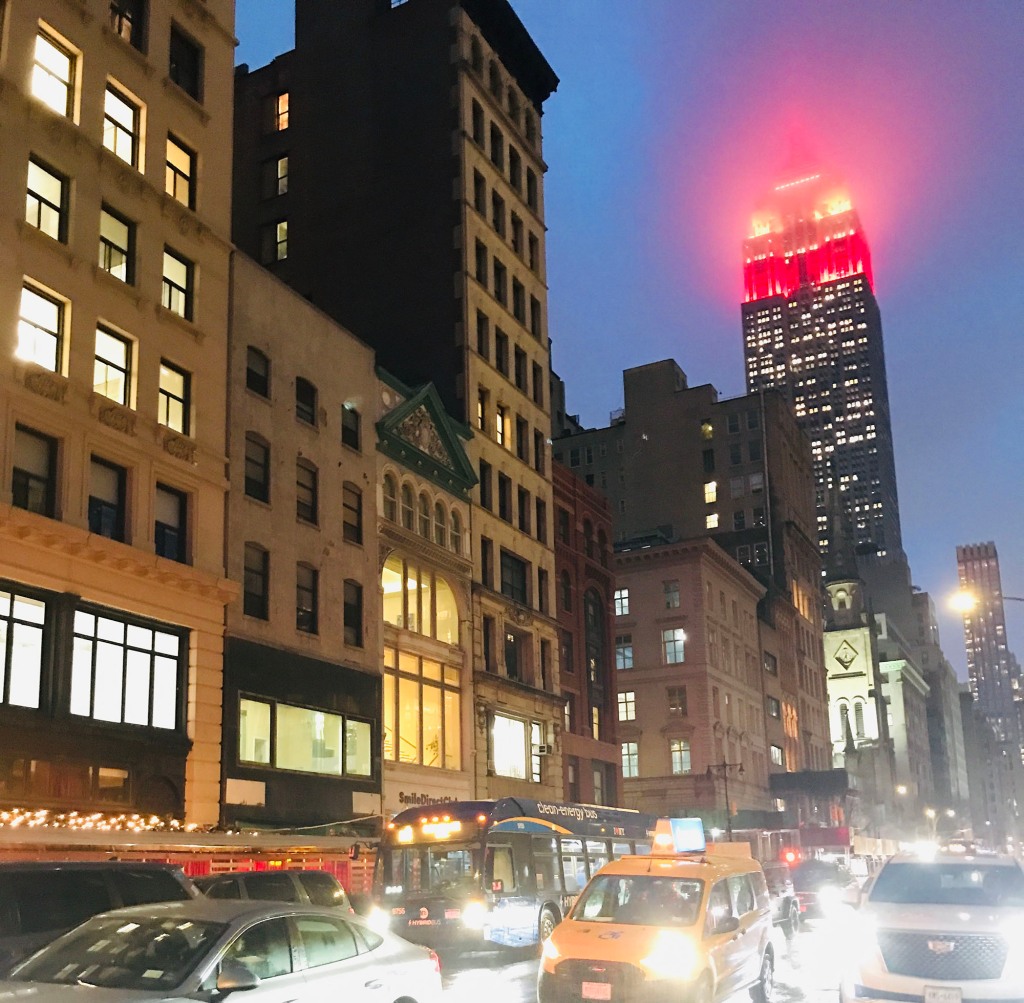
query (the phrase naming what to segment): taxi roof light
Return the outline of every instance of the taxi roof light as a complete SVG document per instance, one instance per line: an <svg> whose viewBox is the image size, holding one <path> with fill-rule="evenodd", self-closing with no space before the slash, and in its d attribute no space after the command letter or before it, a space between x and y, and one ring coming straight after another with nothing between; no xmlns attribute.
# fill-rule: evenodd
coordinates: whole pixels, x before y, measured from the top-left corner
<svg viewBox="0 0 1024 1003"><path fill-rule="evenodd" d="M657 820L651 854L704 853L707 847L702 820L698 817L692 818L662 818Z"/></svg>

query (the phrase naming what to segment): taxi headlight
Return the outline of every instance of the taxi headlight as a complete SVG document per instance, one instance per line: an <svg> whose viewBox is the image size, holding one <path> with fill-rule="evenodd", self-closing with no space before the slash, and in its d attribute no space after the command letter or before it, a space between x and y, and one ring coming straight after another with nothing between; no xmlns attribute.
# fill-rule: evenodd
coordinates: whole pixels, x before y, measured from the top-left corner
<svg viewBox="0 0 1024 1003"><path fill-rule="evenodd" d="M541 966L542 970L550 974L554 972L556 962L561 958L561 953L555 945L551 936L542 942L541 959Z"/></svg>
<svg viewBox="0 0 1024 1003"><path fill-rule="evenodd" d="M367 924L374 930L378 932L387 932L390 926L390 914L379 906L373 906L366 918Z"/></svg>
<svg viewBox="0 0 1024 1003"><path fill-rule="evenodd" d="M690 980L695 976L699 967L700 955L692 939L687 935L673 931L662 930L658 933L650 951L641 961L641 965L657 978Z"/></svg>
<svg viewBox="0 0 1024 1003"><path fill-rule="evenodd" d="M473 900L467 903L462 910L462 921L464 926L470 929L479 930L484 927L487 914L486 905L482 902Z"/></svg>

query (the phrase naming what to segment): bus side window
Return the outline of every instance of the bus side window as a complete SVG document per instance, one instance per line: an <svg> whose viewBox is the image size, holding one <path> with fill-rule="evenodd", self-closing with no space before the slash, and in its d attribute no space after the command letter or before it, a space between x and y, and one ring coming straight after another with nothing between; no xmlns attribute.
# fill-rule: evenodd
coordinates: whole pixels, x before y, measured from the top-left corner
<svg viewBox="0 0 1024 1003"><path fill-rule="evenodd" d="M549 854L535 854L534 862L536 885L538 892L548 892L559 893L559 884L557 862L555 857Z"/></svg>
<svg viewBox="0 0 1024 1003"><path fill-rule="evenodd" d="M589 875L592 876L609 861L609 853L607 841L599 840L588 840L586 842L586 846L589 868Z"/></svg>
<svg viewBox="0 0 1024 1003"><path fill-rule="evenodd" d="M612 859L617 860L625 856L630 856L633 852L629 843L623 842L613 842L612 847Z"/></svg>
<svg viewBox="0 0 1024 1003"><path fill-rule="evenodd" d="M505 846L491 847L491 891L508 893L514 890L516 886L511 847Z"/></svg>
<svg viewBox="0 0 1024 1003"><path fill-rule="evenodd" d="M564 889L567 894L575 894L581 891L588 879L583 851L582 840L577 838L568 838L562 837L561 842L562 853L561 857L564 880Z"/></svg>

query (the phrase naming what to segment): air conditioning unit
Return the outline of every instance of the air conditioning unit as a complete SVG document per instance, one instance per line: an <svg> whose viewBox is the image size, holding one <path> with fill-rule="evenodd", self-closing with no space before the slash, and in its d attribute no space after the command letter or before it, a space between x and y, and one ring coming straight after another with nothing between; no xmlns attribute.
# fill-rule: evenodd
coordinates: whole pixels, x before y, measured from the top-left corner
<svg viewBox="0 0 1024 1003"><path fill-rule="evenodd" d="M549 744L540 744L535 747L537 755L544 756L552 754L554 750L553 746Z"/></svg>

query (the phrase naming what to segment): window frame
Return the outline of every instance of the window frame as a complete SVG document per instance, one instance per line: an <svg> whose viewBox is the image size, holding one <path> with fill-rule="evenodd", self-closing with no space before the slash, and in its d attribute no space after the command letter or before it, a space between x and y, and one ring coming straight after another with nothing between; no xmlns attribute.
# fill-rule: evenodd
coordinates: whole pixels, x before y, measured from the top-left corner
<svg viewBox="0 0 1024 1003"><path fill-rule="evenodd" d="M18 358L32 363L57 374L63 375L66 325L67 319L67 301L28 281L22 283L22 292L19 302L18 331L18 345L15 353ZM56 309L56 330L50 330L26 316L26 293L51 306ZM37 342L41 338L48 339L47 348L52 347L54 362L52 366L45 362L39 361L41 354L38 349ZM29 351L23 350L22 345L25 328L31 329L31 345ZM46 357L50 354L47 350Z"/></svg>
<svg viewBox="0 0 1024 1003"><path fill-rule="evenodd" d="M295 381L295 416L297 420L308 426L317 427L318 400L319 396L318 389L315 384L300 375Z"/></svg>
<svg viewBox="0 0 1024 1003"><path fill-rule="evenodd" d="M243 550L243 615L266 621L269 620L270 566L270 554L266 548L254 541L246 541ZM259 584L258 590L249 586Z"/></svg>
<svg viewBox="0 0 1024 1003"><path fill-rule="evenodd" d="M342 405L341 422L341 440L342 444L356 451L361 453L361 415L359 411L354 405L346 403Z"/></svg>
<svg viewBox="0 0 1024 1003"><path fill-rule="evenodd" d="M70 178L30 153L26 175L26 213L25 220L27 224L61 243L68 244ZM55 204L43 194L34 190L32 178L33 168L47 176L48 180L56 183L59 189L59 203ZM56 217L56 232L50 232L55 228L43 225L44 207ZM35 202L35 223L29 217L33 198Z"/></svg>
<svg viewBox="0 0 1024 1003"><path fill-rule="evenodd" d="M196 152L171 132L167 134L165 153L165 193L178 203L194 211L196 202L195 196ZM172 152L180 154L188 161L188 171L187 175L172 159ZM181 187L183 183L185 198L181 198Z"/></svg>
<svg viewBox="0 0 1024 1003"><path fill-rule="evenodd" d="M142 139L144 112L144 105L140 102L116 81L108 79L104 92L102 144L105 149L123 162L128 164L138 170L143 171L142 154ZM108 97L113 98L131 113L131 125L127 125L115 116L108 104ZM128 140L128 157L124 155L121 142L126 136Z"/></svg>
<svg viewBox="0 0 1024 1003"><path fill-rule="evenodd" d="M58 455L59 442L56 438L16 421L13 441L11 484L12 505L17 508L50 518L56 518ZM30 438L39 443L45 452L46 466L45 476L37 472L17 465L19 451L18 447L19 435ZM42 501L39 506L30 504L33 495L32 486L41 487Z"/></svg>
<svg viewBox="0 0 1024 1003"><path fill-rule="evenodd" d="M158 423L186 437L191 434L191 392L192 374L163 358L160 362L158 381ZM165 385L164 372L181 378L182 386L181 397ZM170 420L172 402L176 402L181 411L180 428Z"/></svg>
<svg viewBox="0 0 1024 1003"><path fill-rule="evenodd" d="M88 505L88 521L89 531L95 535L121 542L126 542L128 472L126 468L95 454L90 454L90 475ZM105 468L115 476L116 484L116 498L114 502L91 493L93 488L92 477L93 469L97 466ZM103 532L105 517L109 512L113 515L113 524L109 533Z"/></svg>
<svg viewBox="0 0 1024 1003"><path fill-rule="evenodd" d="M246 356L246 389L266 399L270 399L270 387L271 365L269 356L258 348L248 344ZM262 373L251 364L255 361L262 361L265 369ZM260 385L254 387L254 382Z"/></svg>
<svg viewBox="0 0 1024 1003"><path fill-rule="evenodd" d="M194 37L172 20L169 35L168 62L168 79L192 99L199 103L203 103L204 91L205 49Z"/></svg>
<svg viewBox="0 0 1024 1003"><path fill-rule="evenodd" d="M73 48L56 32L47 25L40 23L36 30L29 87L29 91L33 97L55 113L71 120L75 120L76 90L80 54ZM68 61L67 79L62 78L50 68L40 62L39 53L40 40ZM48 82L58 81L65 94L65 98L62 109L41 94L42 86L37 91L37 80L44 74Z"/></svg>
<svg viewBox="0 0 1024 1003"><path fill-rule="evenodd" d="M361 546L363 542L363 494L360 488L354 482L344 481L342 490L343 538L346 542Z"/></svg>
<svg viewBox="0 0 1024 1003"><path fill-rule="evenodd" d="M103 272L128 285L135 285L135 249L136 223L119 213L106 203L101 203L99 223L99 255L98 266ZM104 235L104 216L109 217L113 222L125 227L125 246L121 247L109 233ZM122 265L114 263L114 256L117 252L123 255L124 276L118 275L117 271Z"/></svg>
<svg viewBox="0 0 1024 1003"><path fill-rule="evenodd" d="M362 585L358 581L351 579L345 579L343 586L343 609L344 643L350 646L362 648L365 642L365 632L363 620L364 612L364 594Z"/></svg>
<svg viewBox="0 0 1024 1003"><path fill-rule="evenodd" d="M319 634L319 570L309 563L299 561L296 565L296 611L295 626L297 631L314 635Z"/></svg>
<svg viewBox="0 0 1024 1003"><path fill-rule="evenodd" d="M195 264L166 245L163 250L162 269L161 304L165 309L189 322L193 321L194 307ZM185 285L181 286L179 281L168 274L168 259L185 269ZM180 300L180 309L175 307L176 300Z"/></svg>
<svg viewBox="0 0 1024 1003"><path fill-rule="evenodd" d="M155 486L155 498L154 511L157 515L160 507L157 499L161 493L174 500L178 508L179 522L176 527L161 521L154 515L154 548L157 555L184 564L188 564L188 515L189 511L188 496L185 492L158 481ZM177 531L177 545L172 553L168 553L162 546L162 540L167 534L160 532L164 526Z"/></svg>
<svg viewBox="0 0 1024 1003"><path fill-rule="evenodd" d="M133 379L134 375L134 353L135 345L132 339L103 324L97 324L95 333L94 356L93 392L102 396L126 408L132 408ZM124 364L101 355L101 338L107 339L121 346L124 351ZM111 382L110 372L119 373L123 389L121 397L97 388L101 385L109 386ZM104 370L102 382L99 378L101 365Z"/></svg>
<svg viewBox="0 0 1024 1003"><path fill-rule="evenodd" d="M271 477L271 444L256 432L248 431L245 437L245 446L243 472L243 493L247 497L266 504L270 503ZM258 447L263 456L256 456L255 451ZM250 455L250 447L254 448L254 452ZM254 476L259 472L259 477Z"/></svg>
<svg viewBox="0 0 1024 1003"><path fill-rule="evenodd" d="M319 525L319 471L315 464L304 458L299 458L296 462L296 517L298 521L314 526Z"/></svg>

